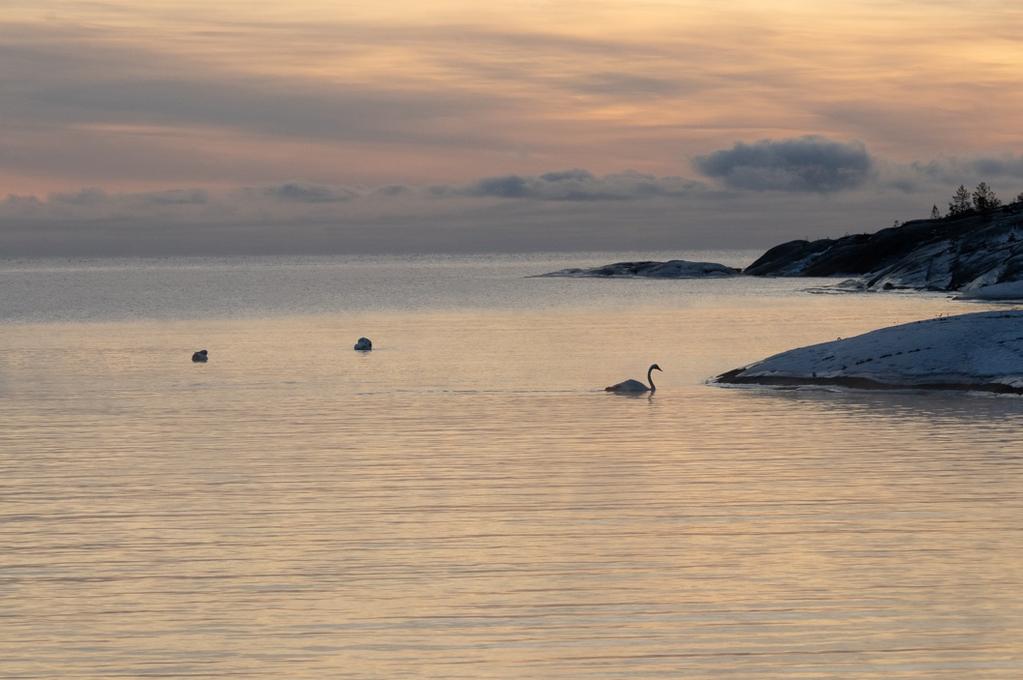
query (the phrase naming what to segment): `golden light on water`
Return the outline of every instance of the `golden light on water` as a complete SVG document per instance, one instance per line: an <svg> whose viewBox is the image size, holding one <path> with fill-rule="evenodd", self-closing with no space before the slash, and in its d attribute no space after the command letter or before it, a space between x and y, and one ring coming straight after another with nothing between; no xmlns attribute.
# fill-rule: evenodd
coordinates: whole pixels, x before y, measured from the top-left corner
<svg viewBox="0 0 1023 680"><path fill-rule="evenodd" d="M15 677L58 673L67 678L154 672L231 677L258 673L310 679L341 673L356 676L476 677L745 676L786 679L798 676L959 680L964 675L1017 678L1023 616L1018 601L1021 566L1017 400L939 395L751 391L703 386L707 376L783 348L940 313L950 304L941 297L733 295L705 283L639 282L647 306L611 281L559 281L517 280L525 300L562 289L586 304L561 301L548 309L485 309L448 306L242 318L8 324L2 336L0 479L6 522L0 522L0 585L9 584L0 667ZM655 358L664 369L654 398L608 396L601 386L640 373ZM125 275L114 267L67 274L88 281ZM373 353L353 353L350 341L372 328ZM211 350L208 365L188 361L197 338ZM246 270L236 263L220 271L218 291ZM360 277L329 266L330 280L356 284ZM210 274L193 263L185 274L195 282ZM303 281L292 264L275 275ZM431 287L429 273L418 270L417 287Z"/></svg>

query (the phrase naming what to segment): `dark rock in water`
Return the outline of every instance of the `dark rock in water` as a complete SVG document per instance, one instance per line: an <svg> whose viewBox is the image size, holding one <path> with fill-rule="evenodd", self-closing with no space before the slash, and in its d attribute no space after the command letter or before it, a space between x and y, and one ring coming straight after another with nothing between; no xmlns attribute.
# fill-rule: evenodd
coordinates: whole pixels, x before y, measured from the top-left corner
<svg viewBox="0 0 1023 680"><path fill-rule="evenodd" d="M582 278L594 277L603 278L665 278L680 279L714 277L728 277L738 275L741 270L716 263L696 262L681 260L671 260L666 262L648 261L614 263L593 268L570 268L544 274L539 277L559 277Z"/></svg>
<svg viewBox="0 0 1023 680"><path fill-rule="evenodd" d="M859 276L865 290L919 289L949 291L954 290L971 291L995 284L1023 280L1023 206L1022 202L984 213L975 213L961 217L914 221L870 234L849 235L843 238L788 242L772 248L744 270L744 274L760 276L795 276L806 277Z"/></svg>
<svg viewBox="0 0 1023 680"><path fill-rule="evenodd" d="M204 363L208 361L208 352L206 349L202 349L193 353L192 357L192 361L198 363Z"/></svg>
<svg viewBox="0 0 1023 680"><path fill-rule="evenodd" d="M371 340L365 337L360 337L355 344L354 349L358 351L372 351L372 344Z"/></svg>

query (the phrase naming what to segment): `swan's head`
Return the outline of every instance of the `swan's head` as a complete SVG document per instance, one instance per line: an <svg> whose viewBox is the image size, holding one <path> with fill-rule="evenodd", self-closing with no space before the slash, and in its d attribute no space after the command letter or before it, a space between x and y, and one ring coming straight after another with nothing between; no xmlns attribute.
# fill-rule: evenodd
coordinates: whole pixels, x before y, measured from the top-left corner
<svg viewBox="0 0 1023 680"><path fill-rule="evenodd" d="M658 364L654 364L650 366L650 370L657 370L663 372L661 368L660 368Z"/></svg>

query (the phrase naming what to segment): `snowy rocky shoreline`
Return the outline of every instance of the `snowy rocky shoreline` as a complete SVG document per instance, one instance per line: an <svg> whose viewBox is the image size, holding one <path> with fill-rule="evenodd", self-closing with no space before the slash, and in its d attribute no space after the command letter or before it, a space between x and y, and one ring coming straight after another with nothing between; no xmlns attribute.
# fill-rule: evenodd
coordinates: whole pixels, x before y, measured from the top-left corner
<svg viewBox="0 0 1023 680"><path fill-rule="evenodd" d="M853 278L846 287L869 291L903 289L964 292L971 295L987 287L1001 284L1005 293L1010 291L1004 284L1023 281L1023 203L1014 203L1007 206L981 213L973 212L962 216L913 221L871 234L859 234L833 239L791 241L771 248L742 272L747 275L777 277L834 277Z"/></svg>
<svg viewBox="0 0 1023 680"><path fill-rule="evenodd" d="M838 386L862 389L925 389L971 391L1013 394L1023 394L1023 311L984 312L932 319L885 328L854 337L789 350L741 368L726 372L710 380L710 384L727 385L806 386Z"/></svg>

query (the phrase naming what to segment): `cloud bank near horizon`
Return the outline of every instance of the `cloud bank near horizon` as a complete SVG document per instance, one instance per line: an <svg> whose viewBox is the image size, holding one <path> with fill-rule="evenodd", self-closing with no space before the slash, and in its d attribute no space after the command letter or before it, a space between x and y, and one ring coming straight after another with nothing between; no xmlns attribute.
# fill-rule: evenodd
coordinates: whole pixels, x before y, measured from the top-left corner
<svg viewBox="0 0 1023 680"><path fill-rule="evenodd" d="M75 192L56 192L43 196L10 194L0 202L0 219L39 218L97 219L129 215L134 210L179 209L183 211L205 210L218 207L222 214L245 216L246 206L259 213L274 205L284 211L303 206L329 212L343 209L357 202L399 206L408 202L464 205L469 202L524 201L579 203L614 201L639 201L658 198L679 199L698 197L714 193L705 183L678 177L662 177L630 171L599 176L582 169L568 169L543 173L537 176L511 175L488 177L462 184L430 185L339 186L296 180L280 183L220 190L181 188L136 192L113 192L97 187L87 187Z"/></svg>
<svg viewBox="0 0 1023 680"><path fill-rule="evenodd" d="M625 171L600 175L579 167L531 175L503 175L450 184L331 185L301 180L219 189L197 187L128 192L91 188L42 196L12 194L0 200L0 252L6 255L303 253L326 252L431 252L694 248L763 248L788 239L867 231L928 214L931 202L944 206L956 184L987 180L1004 199L1012 200L1023 185L1023 157L974 158L895 164L875 157L861 144L836 142L820 136L738 143L708 155L698 166L706 171L706 180Z"/></svg>

